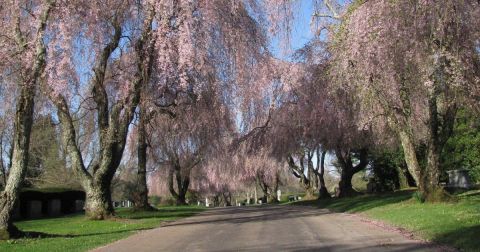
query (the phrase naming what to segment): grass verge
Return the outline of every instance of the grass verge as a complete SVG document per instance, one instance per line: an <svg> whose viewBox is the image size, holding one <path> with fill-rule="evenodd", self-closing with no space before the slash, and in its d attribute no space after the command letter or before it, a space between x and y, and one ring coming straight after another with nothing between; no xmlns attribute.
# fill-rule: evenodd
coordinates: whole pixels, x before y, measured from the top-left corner
<svg viewBox="0 0 480 252"><path fill-rule="evenodd" d="M452 203L439 203L435 204L425 203L420 203L412 198L413 191L402 191L380 195L366 195L351 198L296 202L295 205L313 205L322 208L326 208L337 212L360 213L372 219L379 220L408 230L418 237L430 241L455 247L465 251L480 251L480 239L478 239L480 232L480 190L476 190L458 195L458 202Z"/></svg>
<svg viewBox="0 0 480 252"><path fill-rule="evenodd" d="M46 251L50 252L57 251L84 251L107 244L126 237L138 231L158 227L162 222L174 220L185 217L191 216L204 210L204 208L187 206L180 207L161 207L157 211L145 212L135 212L128 209L119 209L117 212L117 218L112 220L96 221L86 220L82 214L69 216L65 217L23 221L16 222L15 225L23 231L35 234L35 238L27 238L5 241L0 241L0 251Z"/></svg>

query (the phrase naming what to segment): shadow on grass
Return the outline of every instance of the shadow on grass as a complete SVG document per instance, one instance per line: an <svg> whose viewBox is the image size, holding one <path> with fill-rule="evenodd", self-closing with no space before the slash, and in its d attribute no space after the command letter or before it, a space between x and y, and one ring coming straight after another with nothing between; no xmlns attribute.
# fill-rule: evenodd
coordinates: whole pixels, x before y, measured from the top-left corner
<svg viewBox="0 0 480 252"><path fill-rule="evenodd" d="M435 242L446 244L450 244L458 248L462 248L463 251L478 251L480 248L480 239L477 238L480 233L480 224L475 226L469 227L456 229L450 232L445 233L437 236L433 238L434 243Z"/></svg>
<svg viewBox="0 0 480 252"><path fill-rule="evenodd" d="M304 205L315 206L321 208L327 208L334 211L339 212L362 212L374 208L396 203L404 201L411 199L414 191L409 190L407 191L401 191L392 193L388 193L373 195L365 195L348 198L336 199L336 198L321 200L304 201L298 202L293 203L293 205Z"/></svg>
<svg viewBox="0 0 480 252"><path fill-rule="evenodd" d="M53 234L41 232L29 231L22 232L22 235L15 237L15 239L36 239L57 238L70 238L85 237L103 235L111 234L124 233L130 232L148 230L152 228L133 228L131 229L121 230L105 232L88 233L84 234Z"/></svg>

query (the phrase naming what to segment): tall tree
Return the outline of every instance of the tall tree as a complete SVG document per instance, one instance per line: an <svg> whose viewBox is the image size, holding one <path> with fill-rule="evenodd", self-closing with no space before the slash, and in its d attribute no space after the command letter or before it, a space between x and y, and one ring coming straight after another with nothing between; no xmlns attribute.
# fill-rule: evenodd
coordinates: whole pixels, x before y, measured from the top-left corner
<svg viewBox="0 0 480 252"><path fill-rule="evenodd" d="M16 203L25 175L28 166L30 137L33 121L33 114L35 97L40 79L44 72L46 59L46 47L44 41L44 36L55 1L45 0L47 1L7 1L0 9L0 24L2 28L0 32L0 57L5 59L0 65L0 80L2 85L8 85L17 92L15 112L11 165L7 182L0 196L0 239L7 239L19 233L12 221L12 212ZM37 13L37 15L31 15L27 13Z"/></svg>
<svg viewBox="0 0 480 252"><path fill-rule="evenodd" d="M155 11L152 6L147 3L119 1L87 2L73 3L66 6L64 11L68 12L68 19L64 19L59 25L61 31L54 41L60 44L64 50L57 58L52 57L50 62L52 71L46 90L57 110L57 115L61 125L62 139L72 167L86 193L86 215L92 219L105 219L114 213L110 190L111 182L121 161L126 142L129 127L140 99L140 92L143 84L149 77L150 67L153 63L149 54L154 41L152 32L155 15ZM73 91L85 89L91 99L86 101L92 104L98 134L94 142L99 155L84 155L77 137L84 132L84 128L75 127L73 106L78 103L78 99L71 99L76 96L82 98L81 94L72 93ZM78 77L80 83L76 88L69 85L76 80L69 81L65 76L69 69L73 75L81 74L71 64L77 54L75 44L77 40L86 40L84 47L90 45L95 52L92 71L93 75L87 84L81 84L82 76ZM131 24L136 25L131 33L127 33L126 27ZM127 36L130 37L131 44L121 39ZM52 55L58 54L55 47L51 47ZM55 72L55 67L62 67L63 72ZM85 164L86 158L90 159L90 165ZM82 32L86 26L87 32ZM126 51L118 55L119 51ZM88 108L86 113L90 113Z"/></svg>

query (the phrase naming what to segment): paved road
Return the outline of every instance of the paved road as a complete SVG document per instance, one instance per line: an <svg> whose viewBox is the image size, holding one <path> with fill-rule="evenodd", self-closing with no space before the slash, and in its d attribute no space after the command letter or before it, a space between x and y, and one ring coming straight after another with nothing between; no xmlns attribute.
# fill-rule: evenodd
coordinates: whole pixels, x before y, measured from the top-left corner
<svg viewBox="0 0 480 252"><path fill-rule="evenodd" d="M401 235L361 221L359 217L308 207L292 206L267 206L261 207L226 208L208 210L198 215L175 222L169 223L159 228L139 233L128 238L98 249L95 251L126 251L130 252L153 251L310 251L439 251L431 246L410 240Z"/></svg>

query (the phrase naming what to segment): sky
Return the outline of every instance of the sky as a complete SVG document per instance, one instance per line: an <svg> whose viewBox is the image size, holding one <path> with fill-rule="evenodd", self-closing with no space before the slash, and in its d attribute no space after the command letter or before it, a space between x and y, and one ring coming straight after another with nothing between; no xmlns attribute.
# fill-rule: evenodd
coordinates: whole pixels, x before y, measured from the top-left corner
<svg viewBox="0 0 480 252"><path fill-rule="evenodd" d="M290 43L290 53L301 48L313 38L313 33L312 33L310 24L312 15L313 5L313 1L300 1L299 5L301 11L296 11L294 16L294 20L292 30ZM271 52L278 58L284 59L288 59L290 55L283 53L279 45L279 38L275 38L271 40L270 48Z"/></svg>

